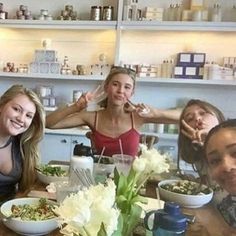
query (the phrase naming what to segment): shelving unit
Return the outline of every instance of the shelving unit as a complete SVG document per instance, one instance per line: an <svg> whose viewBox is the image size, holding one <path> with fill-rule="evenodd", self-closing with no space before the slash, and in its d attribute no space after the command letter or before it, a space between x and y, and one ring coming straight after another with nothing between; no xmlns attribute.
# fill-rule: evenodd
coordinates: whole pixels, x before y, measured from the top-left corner
<svg viewBox="0 0 236 236"><path fill-rule="evenodd" d="M161 21L163 22L155 21L122 21L120 28L123 30L140 30L144 31L148 30L159 31L202 31L210 32L209 31L215 32L213 31L220 32L236 32L236 22L203 22L181 21Z"/></svg>
<svg viewBox="0 0 236 236"><path fill-rule="evenodd" d="M56 80L65 81L81 81L79 82L88 81L93 81L97 82L105 80L103 76L93 75L72 75L50 74L32 74L28 73L26 74L22 73L4 72L0 72L0 80L13 79L28 79L35 80L33 79L49 80L53 80L58 81ZM160 84L171 84L190 85L195 86L195 85L214 86L214 87L221 86L219 87L225 86L223 87L232 86L236 86L236 80L207 80L191 79L187 79L165 78L156 78L140 77L142 78L137 78L137 83Z"/></svg>
<svg viewBox="0 0 236 236"><path fill-rule="evenodd" d="M116 21L98 21L100 22L92 21L71 21L51 20L48 21L44 20L20 20L9 19L5 20L0 20L0 25L1 27L10 28L17 28L38 29L53 29L74 30L84 30L82 29L91 30L99 30L116 29L117 23Z"/></svg>
<svg viewBox="0 0 236 236"><path fill-rule="evenodd" d="M66 1L57 1L58 7L54 4L56 0L52 1L43 0L39 2L27 0L20 1L14 0L9 1L3 0L4 6L25 4L30 6L34 12L38 12L42 8L48 8L54 15L67 4L72 4L79 10L81 15L86 15L85 19L76 21L66 21L54 20L50 21L34 20L0 20L0 43L2 50L0 57L0 64L7 61L13 61L14 57L18 62L23 60L29 63L32 59L33 51L41 46L41 38L52 38L53 49L58 50L60 59L67 55L74 64L94 64L101 53L106 53L109 63L119 64L124 63L135 64L139 63L152 64L157 64L181 51L189 51L206 52L209 60L221 61L223 56L236 56L236 22L208 22L148 21L123 21L122 17L124 0L102 0L82 1L78 4L76 0ZM143 102L161 108L175 107L179 100L184 100L192 98L197 98L211 102L221 109L229 117L236 117L236 109L233 105L233 101L236 100L236 81L218 80L204 80L161 78L146 78L137 78L137 88L133 98L134 102ZM13 83L21 83L33 88L38 84L54 85L54 91L60 103L70 102L73 89L90 90L97 86L105 77L87 75L81 76L53 74L32 74L8 73L0 72L0 94ZM92 21L88 20L90 5L113 5L115 10L115 21ZM139 0L141 8L145 5L156 6L157 4L167 7L170 1ZM164 144L176 145L177 136L169 134L159 134ZM51 134L48 130L46 134Z"/></svg>

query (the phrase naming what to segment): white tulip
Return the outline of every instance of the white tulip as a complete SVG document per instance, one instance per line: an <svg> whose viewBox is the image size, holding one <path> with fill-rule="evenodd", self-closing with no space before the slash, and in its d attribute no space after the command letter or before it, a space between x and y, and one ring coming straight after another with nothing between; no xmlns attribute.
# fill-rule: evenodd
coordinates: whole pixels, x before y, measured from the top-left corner
<svg viewBox="0 0 236 236"><path fill-rule="evenodd" d="M144 171L146 167L146 163L147 161L146 159L137 157L133 162L132 166L134 171L140 173L138 172L142 172Z"/></svg>

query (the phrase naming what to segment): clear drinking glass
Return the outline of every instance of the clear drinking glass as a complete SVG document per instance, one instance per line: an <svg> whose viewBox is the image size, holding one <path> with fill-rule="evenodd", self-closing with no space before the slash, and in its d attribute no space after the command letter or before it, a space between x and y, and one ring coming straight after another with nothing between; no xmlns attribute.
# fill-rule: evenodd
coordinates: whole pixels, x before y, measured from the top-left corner
<svg viewBox="0 0 236 236"><path fill-rule="evenodd" d="M112 155L114 162L115 166L120 174L121 172L125 175L128 175L130 169L133 161L135 159L132 156L123 154L116 154Z"/></svg>

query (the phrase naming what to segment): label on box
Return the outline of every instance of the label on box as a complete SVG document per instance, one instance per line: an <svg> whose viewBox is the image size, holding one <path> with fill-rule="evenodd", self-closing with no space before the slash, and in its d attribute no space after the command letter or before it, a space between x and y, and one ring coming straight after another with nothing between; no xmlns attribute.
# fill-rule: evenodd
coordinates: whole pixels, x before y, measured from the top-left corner
<svg viewBox="0 0 236 236"><path fill-rule="evenodd" d="M204 64L205 62L205 53L194 53L193 56L193 63L200 63Z"/></svg>
<svg viewBox="0 0 236 236"><path fill-rule="evenodd" d="M183 75L184 74L183 67L181 66L176 66L174 69L174 74L177 75Z"/></svg>
<svg viewBox="0 0 236 236"><path fill-rule="evenodd" d="M185 62L190 63L191 61L191 53L180 53L179 56L179 60L180 64L181 62Z"/></svg>
<svg viewBox="0 0 236 236"><path fill-rule="evenodd" d="M197 75L197 68L195 67L186 67L185 70L185 75Z"/></svg>

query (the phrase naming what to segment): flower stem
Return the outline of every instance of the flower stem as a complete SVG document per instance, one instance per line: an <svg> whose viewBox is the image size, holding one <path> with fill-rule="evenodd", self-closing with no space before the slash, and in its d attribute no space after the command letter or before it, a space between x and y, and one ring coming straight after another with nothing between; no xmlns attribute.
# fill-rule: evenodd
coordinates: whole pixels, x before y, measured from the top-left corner
<svg viewBox="0 0 236 236"><path fill-rule="evenodd" d="M87 230L85 226L83 226L83 228L87 236L91 236L91 235L88 230Z"/></svg>
<svg viewBox="0 0 236 236"><path fill-rule="evenodd" d="M141 188L143 184L147 181L152 174L152 171L151 173L147 175L144 179L139 185L136 189L135 194L137 194Z"/></svg>

